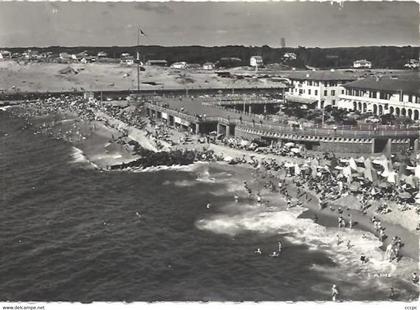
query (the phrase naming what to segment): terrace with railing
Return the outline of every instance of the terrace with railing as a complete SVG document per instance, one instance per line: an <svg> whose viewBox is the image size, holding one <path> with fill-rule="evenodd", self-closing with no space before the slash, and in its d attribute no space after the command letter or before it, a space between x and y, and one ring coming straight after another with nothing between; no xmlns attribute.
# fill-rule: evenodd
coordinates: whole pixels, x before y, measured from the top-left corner
<svg viewBox="0 0 420 310"><path fill-rule="evenodd" d="M165 106L161 103L151 103L149 102L144 105L153 110L166 113L183 119L192 123L216 122L225 125L233 125L267 136L276 136L276 134L299 136L314 137L345 138L361 139L378 138L394 138L398 139L407 138L418 138L420 131L419 126L399 125L378 125L372 124L331 126L333 125L315 125L311 126L303 125L287 125L270 120L254 119L250 115L246 116L239 113L235 113L225 110L220 110L220 115L214 116L193 115L185 111L177 110L167 105Z"/></svg>

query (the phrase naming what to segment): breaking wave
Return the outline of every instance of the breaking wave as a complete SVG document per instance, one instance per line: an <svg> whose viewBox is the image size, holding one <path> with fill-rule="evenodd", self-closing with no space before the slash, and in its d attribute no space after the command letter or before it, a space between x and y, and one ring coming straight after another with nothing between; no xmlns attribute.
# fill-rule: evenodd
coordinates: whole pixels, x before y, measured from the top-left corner
<svg viewBox="0 0 420 310"><path fill-rule="evenodd" d="M74 163L87 164L93 167L98 169L99 167L94 163L89 160L86 156L83 151L76 147L72 146L72 151L71 155L73 160L72 159L72 163Z"/></svg>
<svg viewBox="0 0 420 310"><path fill-rule="evenodd" d="M338 266L348 268L353 273L358 274L369 273L373 276L379 274L383 276L391 276L396 269L396 264L384 260L384 252L379 248L382 244L373 234L354 229L347 229L329 228L316 224L312 219L298 218L307 209L296 207L285 211L275 207L258 207L251 205L240 205L246 211L239 214L217 214L196 222L196 227L201 230L206 230L218 234L224 234L232 236L245 232L252 232L269 235L287 235L282 237L292 244L305 245L309 250L325 252ZM361 264L360 258L363 254L370 260L365 264ZM324 268L314 264L313 268Z"/></svg>

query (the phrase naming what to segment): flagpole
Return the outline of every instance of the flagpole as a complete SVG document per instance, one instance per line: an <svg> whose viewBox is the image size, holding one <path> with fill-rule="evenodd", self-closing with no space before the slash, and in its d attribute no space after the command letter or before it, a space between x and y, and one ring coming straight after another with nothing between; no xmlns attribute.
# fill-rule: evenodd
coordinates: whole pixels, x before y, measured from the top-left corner
<svg viewBox="0 0 420 310"><path fill-rule="evenodd" d="M137 99L140 93L140 56L139 52L140 38L140 30L138 27L137 40Z"/></svg>

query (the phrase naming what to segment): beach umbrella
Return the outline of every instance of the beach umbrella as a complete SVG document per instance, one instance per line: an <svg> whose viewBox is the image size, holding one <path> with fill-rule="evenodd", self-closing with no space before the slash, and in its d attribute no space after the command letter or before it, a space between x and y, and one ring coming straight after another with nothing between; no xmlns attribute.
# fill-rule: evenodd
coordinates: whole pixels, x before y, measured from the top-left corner
<svg viewBox="0 0 420 310"><path fill-rule="evenodd" d="M384 188L385 189L391 187L391 184L387 182L382 182L378 185L380 188Z"/></svg>
<svg viewBox="0 0 420 310"><path fill-rule="evenodd" d="M404 192L399 194L399 198L405 200L409 199L413 196L411 194L407 192Z"/></svg>
<svg viewBox="0 0 420 310"><path fill-rule="evenodd" d="M360 183L352 182L354 183L351 183L349 187L350 191L355 192L357 192L360 188Z"/></svg>
<svg viewBox="0 0 420 310"><path fill-rule="evenodd" d="M227 157L224 157L224 161L226 162L230 162L233 161L233 157L229 156L225 156Z"/></svg>

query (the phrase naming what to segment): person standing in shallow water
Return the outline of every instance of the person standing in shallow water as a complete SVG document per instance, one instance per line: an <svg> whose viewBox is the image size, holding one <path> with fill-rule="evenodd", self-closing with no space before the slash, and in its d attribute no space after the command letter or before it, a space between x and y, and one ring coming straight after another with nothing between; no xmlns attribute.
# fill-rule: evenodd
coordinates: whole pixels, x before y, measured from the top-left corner
<svg viewBox="0 0 420 310"><path fill-rule="evenodd" d="M337 300L339 295L339 291L336 285L335 284L332 286L331 293L332 297L332 301L336 301Z"/></svg>

